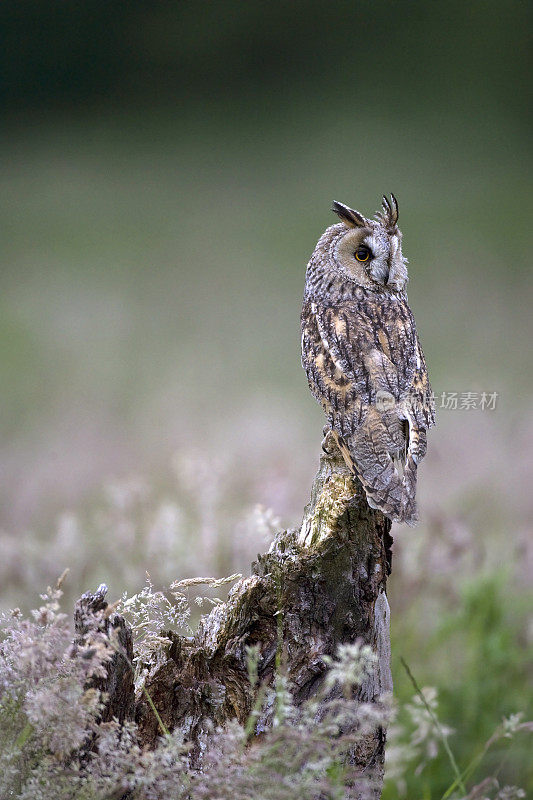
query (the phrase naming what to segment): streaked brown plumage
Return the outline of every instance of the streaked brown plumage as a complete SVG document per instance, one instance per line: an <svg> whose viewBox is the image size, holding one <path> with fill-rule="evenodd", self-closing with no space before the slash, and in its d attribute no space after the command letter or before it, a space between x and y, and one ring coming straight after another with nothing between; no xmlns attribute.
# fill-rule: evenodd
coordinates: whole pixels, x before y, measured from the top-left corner
<svg viewBox="0 0 533 800"><path fill-rule="evenodd" d="M312 393L321 404L347 464L361 481L370 507L381 509L390 519L411 524L417 520L415 495L417 464L426 452L426 431L434 422L434 405L425 362L406 295L407 269L401 250L401 233L397 227L398 207L393 195L390 202L383 197L383 210L372 220L339 203L334 203L333 210L342 221L328 228L318 242L307 268L302 316L302 361Z"/></svg>

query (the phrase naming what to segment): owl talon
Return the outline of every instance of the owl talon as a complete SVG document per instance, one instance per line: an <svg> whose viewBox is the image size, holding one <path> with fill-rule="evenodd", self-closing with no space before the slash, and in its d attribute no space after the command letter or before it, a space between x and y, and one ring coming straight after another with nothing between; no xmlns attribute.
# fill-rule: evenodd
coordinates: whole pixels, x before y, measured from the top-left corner
<svg viewBox="0 0 533 800"><path fill-rule="evenodd" d="M337 447L332 431L329 426L324 426L323 433L324 438L321 443L321 448L323 452L326 456L331 457L336 453Z"/></svg>
<svg viewBox="0 0 533 800"><path fill-rule="evenodd" d="M322 440L321 444L321 448L323 453L327 456L331 457L333 454L333 449L332 449L330 440L327 436Z"/></svg>

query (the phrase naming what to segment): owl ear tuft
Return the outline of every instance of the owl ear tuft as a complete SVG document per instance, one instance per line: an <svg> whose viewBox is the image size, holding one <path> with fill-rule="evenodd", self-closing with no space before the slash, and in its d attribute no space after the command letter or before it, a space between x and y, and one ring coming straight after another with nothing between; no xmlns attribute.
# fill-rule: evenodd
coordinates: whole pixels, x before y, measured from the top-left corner
<svg viewBox="0 0 533 800"><path fill-rule="evenodd" d="M392 192L390 201L384 194L382 198L382 212L378 213L377 217L387 228L394 228L397 224L399 213L397 200Z"/></svg>
<svg viewBox="0 0 533 800"><path fill-rule="evenodd" d="M367 224L365 218L360 213L337 201L334 201L331 210L338 215L341 220L349 227L362 227Z"/></svg>

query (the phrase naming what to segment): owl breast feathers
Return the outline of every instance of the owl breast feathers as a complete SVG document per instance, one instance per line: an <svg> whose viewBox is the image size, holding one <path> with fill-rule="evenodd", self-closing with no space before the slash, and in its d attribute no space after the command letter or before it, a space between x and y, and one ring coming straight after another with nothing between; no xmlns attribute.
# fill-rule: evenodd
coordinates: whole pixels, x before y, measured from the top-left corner
<svg viewBox="0 0 533 800"><path fill-rule="evenodd" d="M407 281L407 262L402 255L397 203L393 195L390 202L383 197L383 209L372 221L338 202L332 207L342 221L328 228L320 239L308 265L302 315L302 361L312 393L323 407L334 436L348 466L362 483L369 506L380 510L392 520L412 524L418 519L415 498L417 464L426 452L426 431L434 422L434 403L424 358L417 335L415 321L408 304L405 288Z"/></svg>

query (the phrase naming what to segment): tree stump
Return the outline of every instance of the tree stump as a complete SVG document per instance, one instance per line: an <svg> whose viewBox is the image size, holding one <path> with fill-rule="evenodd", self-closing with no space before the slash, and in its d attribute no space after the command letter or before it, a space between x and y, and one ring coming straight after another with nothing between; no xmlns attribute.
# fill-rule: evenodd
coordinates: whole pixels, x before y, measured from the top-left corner
<svg viewBox="0 0 533 800"><path fill-rule="evenodd" d="M323 452L300 528L279 533L266 554L258 556L249 577L240 580L229 593L228 600L202 618L194 638L185 638L168 631L169 644L155 655L145 686L167 730L180 729L191 747L191 762L200 764L202 735L234 718L244 724L253 708L255 697L247 672L247 647L254 645L259 649L258 682L272 685L275 678L277 655L280 651L286 675L297 706L318 692L326 669L322 656L334 654L339 644L361 640L372 647L378 657L372 673L357 690L356 699L372 703L392 690L390 663L389 612L385 582L390 571L391 550L390 521L379 511L370 509L361 486L347 468L330 434L326 435ZM107 680L108 705L118 717L114 685L120 691L121 719L134 716L143 746L154 747L162 730L144 694L136 698L133 713L133 688L129 699L124 696L124 680ZM374 775L378 788L382 784L385 734L379 730L363 741L352 756L357 772ZM256 734L266 731L272 722L272 709L265 708L257 719ZM83 596L85 625L90 602L87 595ZM117 669L117 662L110 663L110 670ZM374 797L380 798L380 787Z"/></svg>

